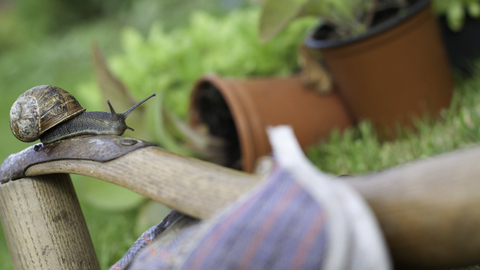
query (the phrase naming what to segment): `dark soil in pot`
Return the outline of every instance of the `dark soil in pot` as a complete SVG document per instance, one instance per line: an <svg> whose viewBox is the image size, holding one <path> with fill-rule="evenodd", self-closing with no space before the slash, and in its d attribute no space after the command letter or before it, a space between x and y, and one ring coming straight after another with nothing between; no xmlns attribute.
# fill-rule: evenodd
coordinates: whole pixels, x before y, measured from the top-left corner
<svg viewBox="0 0 480 270"><path fill-rule="evenodd" d="M453 31L448 27L445 16L442 16L438 19L442 36L447 52L449 60L451 66L465 76L470 77L473 75L472 73L475 68L474 62L480 58L480 19L474 19L467 15L464 26L460 31L456 32Z"/></svg>
<svg viewBox="0 0 480 270"><path fill-rule="evenodd" d="M209 135L223 139L225 145L218 152L218 162L211 160L215 163L234 168L240 168L247 172L253 172L257 159L271 153L271 148L266 130L269 126L290 125L293 129L300 145L304 149L322 139L326 139L334 128L341 130L351 125L351 120L343 104L335 93L320 95L305 86L298 74L284 77L267 77L243 79L225 78L212 74L208 74L199 79L195 85L191 94L189 113L189 123L194 128L202 128L207 127Z"/></svg>
<svg viewBox="0 0 480 270"><path fill-rule="evenodd" d="M387 7L383 9L378 11L374 15L370 28L371 28L366 35L363 35L363 38L367 38L372 35L374 35L384 30L394 24L399 20L403 19L403 15L401 8L395 7ZM310 36L306 43L311 45L311 47L316 47L315 41L320 41L318 42L325 43L329 40L336 42L342 39L338 36L335 32L335 26L328 23L325 23L315 30ZM409 6L417 5L416 9L420 8L425 5L431 1L424 1L424 3L417 3L421 0L410 0L405 2L407 2ZM355 40L357 37L344 37L343 40L347 43ZM387 23L380 27L375 27L382 24ZM328 45L324 45L321 47L328 47ZM405 16L411 15L410 13Z"/></svg>
<svg viewBox="0 0 480 270"><path fill-rule="evenodd" d="M223 97L216 87L212 83L204 82L199 87L197 99L197 104L199 112L202 116L202 123L207 126L211 135L222 139L226 143L223 150L225 157L224 166L232 168L241 169L240 161L241 157L239 140L236 127L230 110Z"/></svg>

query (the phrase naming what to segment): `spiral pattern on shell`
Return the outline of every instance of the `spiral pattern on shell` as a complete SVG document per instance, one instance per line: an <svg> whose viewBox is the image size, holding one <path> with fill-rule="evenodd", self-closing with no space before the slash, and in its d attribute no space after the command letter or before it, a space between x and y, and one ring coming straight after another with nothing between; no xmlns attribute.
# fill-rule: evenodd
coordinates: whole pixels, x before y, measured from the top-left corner
<svg viewBox="0 0 480 270"><path fill-rule="evenodd" d="M17 139L26 142L32 142L38 139L47 130L85 111L85 110L73 96L66 91L58 87L49 85L44 85L31 88L17 98L10 111L10 125L12 132Z"/></svg>

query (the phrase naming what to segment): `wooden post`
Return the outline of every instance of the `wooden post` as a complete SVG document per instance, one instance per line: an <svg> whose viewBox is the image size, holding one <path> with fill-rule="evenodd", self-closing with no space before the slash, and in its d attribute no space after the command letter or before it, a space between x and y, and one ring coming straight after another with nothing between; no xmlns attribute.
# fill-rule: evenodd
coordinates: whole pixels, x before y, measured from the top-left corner
<svg viewBox="0 0 480 270"><path fill-rule="evenodd" d="M0 185L0 216L14 268L19 269L100 269L94 249L70 176L66 174L53 174L43 176L23 178Z"/></svg>

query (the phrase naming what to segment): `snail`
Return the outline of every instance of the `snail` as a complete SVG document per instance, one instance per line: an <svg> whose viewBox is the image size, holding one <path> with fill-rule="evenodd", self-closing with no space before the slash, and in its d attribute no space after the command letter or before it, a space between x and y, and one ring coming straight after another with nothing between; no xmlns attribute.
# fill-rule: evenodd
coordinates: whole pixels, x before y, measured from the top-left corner
<svg viewBox="0 0 480 270"><path fill-rule="evenodd" d="M43 85L31 88L18 97L10 111L10 125L12 132L17 139L26 142L32 142L39 139L44 144L52 143L67 138L80 135L98 135L102 134L109 135L122 135L126 129L134 130L126 125L125 120L131 112L143 103L155 95L153 94L139 102L123 113L116 113L109 101L107 101L111 112L93 111L86 111L72 95L66 91L58 87L50 85Z"/></svg>

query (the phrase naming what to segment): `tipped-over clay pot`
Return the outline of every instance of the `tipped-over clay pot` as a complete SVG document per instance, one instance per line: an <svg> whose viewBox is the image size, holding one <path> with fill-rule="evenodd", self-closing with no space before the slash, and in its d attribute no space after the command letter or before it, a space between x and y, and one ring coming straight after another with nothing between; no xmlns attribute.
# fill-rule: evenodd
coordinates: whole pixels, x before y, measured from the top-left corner
<svg viewBox="0 0 480 270"><path fill-rule="evenodd" d="M351 125L351 119L341 101L335 93L321 95L304 86L299 76L262 78L245 80L239 79L224 78L214 75L207 75L198 80L191 95L189 116L191 126L195 127L201 124L206 125L213 136L221 137L227 141L228 162L227 166L240 168L248 172L252 172L257 158L268 154L272 151L265 131L269 126L284 125L289 125L293 127L294 132L303 148L318 142L322 139L326 139L334 128L341 130Z"/></svg>

